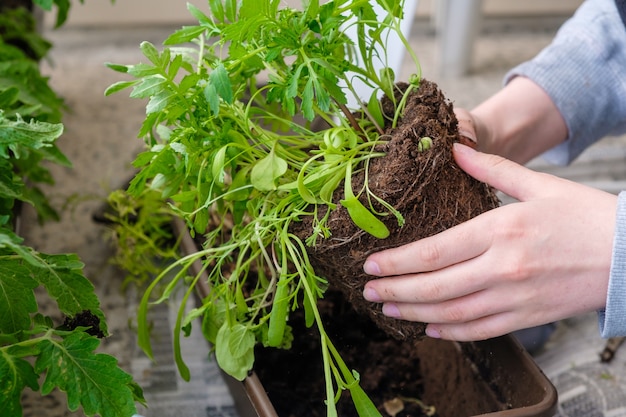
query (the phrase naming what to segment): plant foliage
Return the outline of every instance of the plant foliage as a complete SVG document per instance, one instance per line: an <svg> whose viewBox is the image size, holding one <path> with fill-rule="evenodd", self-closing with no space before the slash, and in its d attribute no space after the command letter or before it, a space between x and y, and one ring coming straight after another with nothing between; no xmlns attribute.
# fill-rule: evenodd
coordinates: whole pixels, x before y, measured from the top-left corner
<svg viewBox="0 0 626 417"><path fill-rule="evenodd" d="M37 184L54 184L45 162L70 167L70 162L57 146L56 141L63 132L61 118L64 107L63 100L49 87L47 78L39 72L39 61L45 56L51 45L36 32L32 14L27 9L0 9L0 416L17 417L22 415L21 399L23 390L27 388L45 395L57 388L67 393L69 409L73 411L81 407L86 415L108 417L130 416L136 411L135 400L143 401L142 392L129 375L118 367L116 359L108 355L96 353L100 338L107 334L105 318L92 284L83 274L83 265L75 254L44 254L26 246L16 226L16 216L22 203L35 207L41 222L59 217ZM39 288L44 290L68 321L55 324L51 318L40 313L36 292ZM67 1L54 0L65 16L69 5ZM52 2L36 1L43 6L51 6ZM90 318L83 325L80 318Z"/></svg>
<svg viewBox="0 0 626 417"><path fill-rule="evenodd" d="M202 316L202 331L214 347L219 366L236 378L243 380L254 363L254 345L289 348L293 336L287 321L290 312L300 307L305 310L308 326L317 326L322 342L322 360L326 376L328 416L336 415L335 403L342 391L348 389L361 416L379 415L377 409L358 385L358 374L344 363L325 331L316 306L328 286L326 280L315 273L308 260L306 247L329 237L327 215L338 206L334 199L337 189L343 189L343 204L357 226L377 237L385 238L389 232L379 216L395 216L401 224L402 216L365 186L352 190L352 172L367 170L368 160L382 155L375 147L385 141L381 127L398 119L384 120L377 97L382 93L394 99L395 75L386 63L387 36L397 35L412 54L400 29L403 1L377 0L304 1L300 10L282 6L281 0L209 0L209 16L191 4L187 7L199 24L183 27L166 39L162 50L145 41L140 45L147 62L131 65L109 64L110 68L132 77L108 87L107 95L129 88L131 97L147 100L146 117L138 133L148 146L133 162L138 171L126 192L135 199L154 192L160 193L161 205L185 222L192 234L201 236L202 249L177 260L146 287L138 315L139 343L148 355L152 354L147 313L150 304L164 302L181 284L187 286L174 331L176 360L182 377L190 377L177 341L190 331L193 320ZM189 276L189 265L201 259L212 290L199 307L188 313L185 305L202 275ZM150 236L139 225L126 222L116 230L120 236ZM311 235L303 240L291 232L290 226L305 219L312 223ZM357 80L373 88L372 97L358 98ZM412 78L407 94L420 83L419 66L413 55L419 73ZM373 212L372 200L387 206L385 213ZM355 44L345 32L351 26L359 36ZM354 108L347 108L351 96L361 103ZM386 12L377 16L373 4L380 6ZM402 108L402 99L396 103L398 114ZM178 270L170 281L171 271Z"/></svg>

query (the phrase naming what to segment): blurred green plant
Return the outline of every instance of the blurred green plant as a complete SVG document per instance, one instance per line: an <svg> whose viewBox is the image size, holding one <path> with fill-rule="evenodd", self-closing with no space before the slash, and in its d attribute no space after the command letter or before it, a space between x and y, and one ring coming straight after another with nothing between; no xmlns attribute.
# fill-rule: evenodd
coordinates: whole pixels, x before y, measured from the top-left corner
<svg viewBox="0 0 626 417"><path fill-rule="evenodd" d="M54 183L48 163L68 167L72 164L55 143L63 132L62 117L65 102L49 87L47 78L40 73L39 64L52 46L39 32L31 9L22 7L12 8L0 6L0 415L8 417L22 417L21 399L23 390L29 388L47 396L55 387L67 393L68 407L72 412L81 407L87 416L117 417L129 416L136 412L135 401L144 402L141 389L126 372L119 368L114 357L96 352L100 338L107 336L107 325L92 283L83 274L83 265L76 254L53 255L41 253L25 245L18 228L21 204L28 204L35 208L40 222L60 218L38 185ZM63 323L54 323L51 317L40 314L36 290L43 289L66 318ZM68 1L54 0L58 8L57 27L64 23L70 5ZM34 0L35 4L50 9L52 1Z"/></svg>

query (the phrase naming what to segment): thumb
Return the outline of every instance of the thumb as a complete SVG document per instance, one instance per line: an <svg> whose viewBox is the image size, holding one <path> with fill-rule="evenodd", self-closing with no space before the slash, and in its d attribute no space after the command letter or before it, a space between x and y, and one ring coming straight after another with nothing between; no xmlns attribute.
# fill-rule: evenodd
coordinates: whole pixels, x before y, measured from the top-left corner
<svg viewBox="0 0 626 417"><path fill-rule="evenodd" d="M455 143L453 149L454 158L458 165L467 173L476 179L487 184L504 193L520 201L526 201L536 196L538 190L542 190L542 183L545 179L543 175L522 166L514 162L497 155L482 153L460 143Z"/></svg>

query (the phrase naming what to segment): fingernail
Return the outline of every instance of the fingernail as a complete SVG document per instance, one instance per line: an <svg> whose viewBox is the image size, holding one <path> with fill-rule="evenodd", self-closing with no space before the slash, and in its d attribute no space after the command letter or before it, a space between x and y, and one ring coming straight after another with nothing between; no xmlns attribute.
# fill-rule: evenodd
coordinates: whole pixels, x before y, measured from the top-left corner
<svg viewBox="0 0 626 417"><path fill-rule="evenodd" d="M366 260L363 266L363 268L366 273L370 275L380 275L380 269L379 265L375 262L370 260Z"/></svg>
<svg viewBox="0 0 626 417"><path fill-rule="evenodd" d="M439 339L441 338L440 332L435 328L434 328L431 326L427 326L425 332L427 336L432 338Z"/></svg>
<svg viewBox="0 0 626 417"><path fill-rule="evenodd" d="M382 301L382 300L379 294L373 289L366 287L363 292L363 295L366 300L372 302L378 302Z"/></svg>
<svg viewBox="0 0 626 417"><path fill-rule="evenodd" d="M387 303L383 305L382 311L384 315L393 318L400 318L401 316L398 307L394 304Z"/></svg>
<svg viewBox="0 0 626 417"><path fill-rule="evenodd" d="M464 154L468 154L476 152L475 150L468 146L457 142L453 144L454 151L460 153Z"/></svg>

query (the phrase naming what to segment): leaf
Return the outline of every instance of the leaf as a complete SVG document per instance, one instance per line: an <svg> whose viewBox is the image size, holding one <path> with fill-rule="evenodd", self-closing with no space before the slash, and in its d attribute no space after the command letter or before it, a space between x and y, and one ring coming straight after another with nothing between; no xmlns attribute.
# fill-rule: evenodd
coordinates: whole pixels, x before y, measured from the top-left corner
<svg viewBox="0 0 626 417"><path fill-rule="evenodd" d="M159 93L163 91L167 81L166 79L159 75L152 76L146 77L139 83L135 85L130 95L128 95L132 98L145 98L150 97Z"/></svg>
<svg viewBox="0 0 626 417"><path fill-rule="evenodd" d="M281 345L283 340L286 325L288 316L289 286L289 281L285 278L281 278L278 282L272 304L272 308L270 313L268 335L268 345L272 347L277 347Z"/></svg>
<svg viewBox="0 0 626 417"><path fill-rule="evenodd" d="M265 157L257 162L253 167L251 173L251 184L257 189L261 191L268 191L276 189L276 180L287 171L288 165L286 161L276 155L273 149L266 157Z"/></svg>
<svg viewBox="0 0 626 417"><path fill-rule="evenodd" d="M147 41L143 41L140 45L140 48L145 57L149 59L153 64L158 66L160 62L159 57L159 53L156 47L151 43Z"/></svg>
<svg viewBox="0 0 626 417"><path fill-rule="evenodd" d="M363 390L358 383L355 382L349 386L350 394L356 409L358 413L359 417L380 417L382 416L372 401Z"/></svg>
<svg viewBox="0 0 626 417"><path fill-rule="evenodd" d="M225 322L220 328L217 334L215 349L217 362L221 369L236 379L242 381L246 377L254 362L254 353L255 337L253 333L240 324L236 324L232 328Z"/></svg>
<svg viewBox="0 0 626 417"><path fill-rule="evenodd" d="M220 105L219 96L214 85L208 83L204 89L204 96L207 101L212 114L216 117L219 113L219 107Z"/></svg>
<svg viewBox="0 0 626 417"><path fill-rule="evenodd" d="M38 376L34 371L32 365L24 359L14 357L6 353L0 354L0 415L4 417L22 417L21 394L25 387L30 387L34 392L39 390Z"/></svg>
<svg viewBox="0 0 626 417"><path fill-rule="evenodd" d="M346 199L340 201L341 205L345 207L354 223L360 228L366 232L380 239L383 239L389 236L389 230L384 224L355 197L353 197Z"/></svg>
<svg viewBox="0 0 626 417"><path fill-rule="evenodd" d="M184 26L172 34L162 43L165 45L171 45L180 44L184 43L189 42L197 38L208 29L202 26Z"/></svg>
<svg viewBox="0 0 626 417"><path fill-rule="evenodd" d="M33 290L38 286L38 282L31 278L29 268L25 266L23 261L13 256L0 256L0 332L10 334L21 330L25 330L29 328L31 324L31 319L30 314L37 311L37 304Z"/></svg>
<svg viewBox="0 0 626 417"><path fill-rule="evenodd" d="M374 90L371 95L367 104L367 108L369 113L372 117L377 125L377 127L382 129L384 126L384 117L382 111L381 105L377 95L378 91Z"/></svg>
<svg viewBox="0 0 626 417"><path fill-rule="evenodd" d="M36 268L32 269L33 277L45 287L50 297L57 301L59 309L66 315L74 315L85 310L89 310L98 316L99 308L99 301L95 293L93 284L82 274L82 269L83 265L76 254L49 255L39 254L44 262Z"/></svg>
<svg viewBox="0 0 626 417"><path fill-rule="evenodd" d="M228 149L228 145L225 145L216 152L213 158L212 171L212 176L215 181L220 184L224 184L225 174L225 164L226 152Z"/></svg>
<svg viewBox="0 0 626 417"><path fill-rule="evenodd" d="M32 149L39 149L51 145L62 133L64 129L62 124L53 124L44 122L32 121L28 123L19 118L14 121L4 118L0 111L0 156L6 158L12 157L11 152L15 154L13 157L17 158L21 155L20 151L20 147Z"/></svg>
<svg viewBox="0 0 626 417"><path fill-rule="evenodd" d="M156 113L164 110L175 96L175 92L168 90L162 90L152 97L146 107L146 114Z"/></svg>
<svg viewBox="0 0 626 417"><path fill-rule="evenodd" d="M135 85L139 82L136 81L121 81L113 84L108 87L104 92L105 96L108 96Z"/></svg>
<svg viewBox="0 0 626 417"><path fill-rule="evenodd" d="M193 16L195 18L203 25L207 25L212 23L210 19L199 9L191 3L187 3L187 7L190 12Z"/></svg>
<svg viewBox="0 0 626 417"><path fill-rule="evenodd" d="M231 22L235 22L237 19L237 0L223 0L225 4L225 14L227 19Z"/></svg>
<svg viewBox="0 0 626 417"><path fill-rule="evenodd" d="M100 343L98 339L81 332L73 332L62 341L44 340L41 344L41 350L35 364L35 372L40 373L45 372L46 376L41 388L42 395L47 395L56 387L67 393L68 410L75 411L81 405L84 413L90 416L96 414L107 417L129 416L136 413L134 398L137 393L136 388L133 384L131 376L118 367L116 359L109 355L94 352Z"/></svg>
<svg viewBox="0 0 626 417"><path fill-rule="evenodd" d="M222 2L222 0L209 0L209 4L211 12L213 15L218 21L223 22L224 20L224 10Z"/></svg>
<svg viewBox="0 0 626 417"><path fill-rule="evenodd" d="M214 86L215 90L220 97L228 104L232 104L234 97L232 87L230 80L229 75L223 63L219 63L213 70L210 74L208 80L209 84Z"/></svg>

